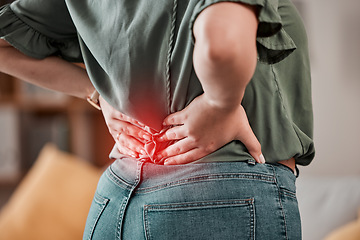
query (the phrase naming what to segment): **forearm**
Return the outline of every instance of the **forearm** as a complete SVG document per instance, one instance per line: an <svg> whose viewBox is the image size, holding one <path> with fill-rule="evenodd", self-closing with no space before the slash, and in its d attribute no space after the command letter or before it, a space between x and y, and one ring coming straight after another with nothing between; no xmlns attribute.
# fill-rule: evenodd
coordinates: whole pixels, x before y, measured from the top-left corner
<svg viewBox="0 0 360 240"><path fill-rule="evenodd" d="M246 86L253 76L255 69L257 60L256 43L257 19L255 9L238 3L220 3L206 9L200 14L195 22L194 27L195 45L193 59L194 67L207 97L213 104L223 108L229 108L234 107L241 103Z"/></svg>
<svg viewBox="0 0 360 240"><path fill-rule="evenodd" d="M23 54L11 46L3 40L0 39L0 71L41 87L65 93L66 94L81 98L85 98L93 92L94 88L90 81L85 69L64 60L58 57L50 57L40 60L29 57Z"/></svg>

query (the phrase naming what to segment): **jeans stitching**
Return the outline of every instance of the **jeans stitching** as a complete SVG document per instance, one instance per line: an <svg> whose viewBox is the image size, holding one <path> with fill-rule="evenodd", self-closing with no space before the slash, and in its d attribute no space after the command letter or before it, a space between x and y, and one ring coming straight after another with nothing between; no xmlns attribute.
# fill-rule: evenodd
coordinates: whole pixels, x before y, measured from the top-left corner
<svg viewBox="0 0 360 240"><path fill-rule="evenodd" d="M122 225L125 209L128 202L129 197L125 197L121 205L119 214L119 218L117 228L117 233L116 237L117 239L121 239ZM130 196L130 193L129 194Z"/></svg>
<svg viewBox="0 0 360 240"><path fill-rule="evenodd" d="M273 169L274 174L275 178L275 183L278 190L278 199L281 211L282 216L284 223L284 230L286 239L288 239L287 228L286 218L285 216L284 209L281 197L281 189L278 183L278 181L275 168L273 167L275 166L271 166Z"/></svg>
<svg viewBox="0 0 360 240"><path fill-rule="evenodd" d="M136 193L146 193L171 187L193 183L204 182L214 180L238 179L243 179L256 180L268 182L272 183L275 182L274 176L270 175L259 174L249 173L229 173L225 174L219 174L201 175L176 181L158 185L156 186L141 188L136 189Z"/></svg>
<svg viewBox="0 0 360 240"><path fill-rule="evenodd" d="M121 208L119 214L119 218L118 222L116 238L119 239L121 239L122 231L122 225L124 218L124 214L130 198L136 188L141 180L141 177L143 162L139 161L137 164L136 177L134 183L129 190L128 195L129 196L125 197L121 205Z"/></svg>
<svg viewBox="0 0 360 240"><path fill-rule="evenodd" d="M111 169L111 165L108 170L107 169L106 174L111 181L118 186L122 188L126 187L125 188L125 189L130 190L133 186L133 184L130 184L126 182L117 176L115 172Z"/></svg>
<svg viewBox="0 0 360 240"><path fill-rule="evenodd" d="M198 202L178 203L156 204L148 205L144 205L143 213L144 217L145 239L152 239L151 234L148 214L150 209L151 210L166 211L187 209L192 210L196 208L211 207L225 207L242 206L247 207L249 212L250 229L249 238L255 240L255 212L254 201L253 197L248 199L232 199L226 200L204 201Z"/></svg>
<svg viewBox="0 0 360 240"><path fill-rule="evenodd" d="M89 240L92 239L95 228L101 215L105 209L109 201L109 199L104 198L100 196L96 193L95 192L94 201L100 206L100 210L96 216L95 221L93 225L90 229L89 238L88 238ZM99 201L100 200L102 201Z"/></svg>
<svg viewBox="0 0 360 240"><path fill-rule="evenodd" d="M177 203L157 204L145 205L146 209L155 210L170 210L183 209L188 208L193 209L197 207L223 206L223 207L236 205L237 206L245 205L249 205L253 203L253 198L248 198L250 199L239 199L221 200L203 201L195 202Z"/></svg>
<svg viewBox="0 0 360 240"><path fill-rule="evenodd" d="M294 199L297 200L296 194L291 191L288 190L280 187L281 192L283 195Z"/></svg>
<svg viewBox="0 0 360 240"><path fill-rule="evenodd" d="M106 205L109 200L110 199L105 198L101 196L97 193L96 192L94 196L94 200L97 204L102 205Z"/></svg>
<svg viewBox="0 0 360 240"><path fill-rule="evenodd" d="M151 239L150 228L149 230L150 226L148 222L148 205L145 205L143 210L144 220L145 236L146 239L148 239L146 240Z"/></svg>
<svg viewBox="0 0 360 240"><path fill-rule="evenodd" d="M254 199L252 199L251 202L252 203L247 206L249 206L250 218L250 230L251 228L250 235L250 239L255 240L255 225L256 221L255 214Z"/></svg>

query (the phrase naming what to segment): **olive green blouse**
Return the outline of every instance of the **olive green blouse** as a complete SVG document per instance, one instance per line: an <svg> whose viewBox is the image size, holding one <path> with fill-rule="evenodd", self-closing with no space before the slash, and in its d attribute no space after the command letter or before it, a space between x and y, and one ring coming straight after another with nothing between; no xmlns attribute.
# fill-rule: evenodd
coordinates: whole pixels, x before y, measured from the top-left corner
<svg viewBox="0 0 360 240"><path fill-rule="evenodd" d="M161 130L163 120L168 114L181 110L203 91L192 64L192 56L194 44L192 32L193 22L201 11L207 7L222 0L58 0L19 0L0 8L0 37L27 55L36 58L44 58L51 55L57 55L69 61L84 62L91 80L98 92L117 109L145 124L155 132ZM259 23L257 36L258 64L253 78L247 87L242 104L247 112L250 123L261 144L266 160L271 163L295 157L297 164L306 165L310 163L314 156L310 70L306 35L301 19L290 0L234 0L230 2L240 2L258 6L259 12ZM243 144L237 141L233 141L215 152L199 160L199 162L226 161L243 161L251 158ZM118 156L114 151L113 156Z"/></svg>

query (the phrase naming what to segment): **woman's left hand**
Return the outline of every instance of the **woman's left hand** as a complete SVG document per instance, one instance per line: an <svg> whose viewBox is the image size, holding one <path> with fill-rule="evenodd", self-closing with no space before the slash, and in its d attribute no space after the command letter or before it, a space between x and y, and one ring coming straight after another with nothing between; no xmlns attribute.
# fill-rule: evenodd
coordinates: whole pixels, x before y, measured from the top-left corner
<svg viewBox="0 0 360 240"><path fill-rule="evenodd" d="M265 161L261 151L261 146L253 132L249 124L244 108L240 105L230 109L224 109L213 105L207 98L205 93L196 98L183 110L170 115L164 120L164 125L173 126L162 135L158 140L163 141L175 140L177 141L158 154L157 159L165 159L164 164L168 165L175 164L186 164L197 160L213 152L233 140L240 140L245 146L257 162L264 163Z"/></svg>

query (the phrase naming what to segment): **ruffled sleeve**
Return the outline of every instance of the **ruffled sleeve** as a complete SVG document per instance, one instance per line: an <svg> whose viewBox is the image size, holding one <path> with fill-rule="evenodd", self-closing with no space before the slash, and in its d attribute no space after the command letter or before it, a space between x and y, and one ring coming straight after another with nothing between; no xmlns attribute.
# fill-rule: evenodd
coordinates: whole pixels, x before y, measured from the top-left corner
<svg viewBox="0 0 360 240"><path fill-rule="evenodd" d="M0 8L0 38L5 40L20 51L29 56L34 58L41 59L53 55L59 56L68 61L77 62L82 62L82 58L79 43L77 32L72 22L64 1L56 0L26 0L22 1L17 1L9 5L6 5Z"/></svg>
<svg viewBox="0 0 360 240"><path fill-rule="evenodd" d="M207 7L220 2L235 2L258 6L259 12L258 17L259 21L257 36L257 43L258 57L259 61L271 64L276 63L284 59L296 49L296 46L294 42L284 29L280 15L278 11L278 0L209 0L203 0L198 2L195 8L191 19L191 23L190 27L192 31L193 24L198 15Z"/></svg>

